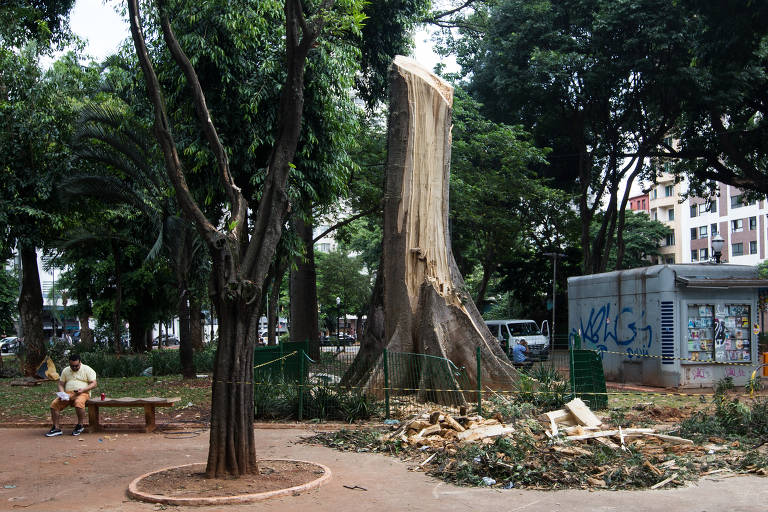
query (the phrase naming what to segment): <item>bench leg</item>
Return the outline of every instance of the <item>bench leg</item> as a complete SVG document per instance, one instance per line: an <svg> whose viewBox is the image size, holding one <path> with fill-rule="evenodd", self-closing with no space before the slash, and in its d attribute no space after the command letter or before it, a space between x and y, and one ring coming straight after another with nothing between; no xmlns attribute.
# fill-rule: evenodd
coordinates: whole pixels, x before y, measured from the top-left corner
<svg viewBox="0 0 768 512"><path fill-rule="evenodd" d="M155 420L155 405L144 405L145 415L145 432L151 432L156 429Z"/></svg>
<svg viewBox="0 0 768 512"><path fill-rule="evenodd" d="M101 431L101 427L99 423L99 407L94 405L88 405L89 428L89 432L97 432Z"/></svg>

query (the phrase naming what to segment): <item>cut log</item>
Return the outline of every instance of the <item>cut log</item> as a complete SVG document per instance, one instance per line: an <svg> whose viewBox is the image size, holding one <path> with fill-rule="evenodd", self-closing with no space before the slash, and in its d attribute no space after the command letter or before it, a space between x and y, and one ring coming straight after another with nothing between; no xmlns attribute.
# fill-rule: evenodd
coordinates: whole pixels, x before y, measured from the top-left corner
<svg viewBox="0 0 768 512"><path fill-rule="evenodd" d="M580 398L576 398L565 405L566 409L570 412L579 424L592 427L599 426L603 423Z"/></svg>
<svg viewBox="0 0 768 512"><path fill-rule="evenodd" d="M515 428L506 426L499 424L494 425L481 426L461 432L457 436L457 440L465 442L471 442L493 437L497 437L514 432Z"/></svg>
<svg viewBox="0 0 768 512"><path fill-rule="evenodd" d="M446 415L444 419L444 423L448 426L454 430L458 432L464 432L465 428L460 425L462 424L460 424L449 415Z"/></svg>
<svg viewBox="0 0 768 512"><path fill-rule="evenodd" d="M593 439L603 437L611 437L620 435L620 431L617 429L615 430L607 430L594 432L581 435L568 437L567 439L572 441L577 440ZM624 437L636 437L646 435L653 434L654 430L650 428L632 428L622 430Z"/></svg>
<svg viewBox="0 0 768 512"><path fill-rule="evenodd" d="M592 455L592 452L583 448L578 447L574 446L567 446L555 445L551 447L553 451L567 455L584 455L588 456Z"/></svg>
<svg viewBox="0 0 768 512"><path fill-rule="evenodd" d="M451 250L448 219L449 207L448 201L453 87L409 58L398 56L389 70L390 98L387 146L386 181L384 198L382 256L365 334L355 361L341 384L371 389L382 386L381 365L377 362L385 348L391 353L412 353L432 356L413 366L419 371L390 376L390 388L415 389L420 400L460 406L476 398L471 390L476 389L479 348L482 383L498 390L513 390L519 375L485 324L471 297L465 291L465 286ZM370 371L375 364L379 364L378 371Z"/></svg>
<svg viewBox="0 0 768 512"><path fill-rule="evenodd" d="M441 428L439 424L434 424L436 425L431 425L423 429L414 436L416 438L422 438L429 435L437 433L441 430Z"/></svg>
<svg viewBox="0 0 768 512"><path fill-rule="evenodd" d="M595 442L613 450L619 450L620 446L609 439L605 437L599 437L594 439Z"/></svg>

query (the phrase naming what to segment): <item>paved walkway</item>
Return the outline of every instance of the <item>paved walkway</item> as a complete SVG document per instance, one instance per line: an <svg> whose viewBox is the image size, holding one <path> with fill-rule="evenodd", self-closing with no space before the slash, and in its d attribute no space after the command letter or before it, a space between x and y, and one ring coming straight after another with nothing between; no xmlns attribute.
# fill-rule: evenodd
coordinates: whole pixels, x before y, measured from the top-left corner
<svg viewBox="0 0 768 512"><path fill-rule="evenodd" d="M455 510L512 511L626 512L654 510L696 512L762 512L768 509L768 479L757 477L710 478L688 488L657 491L594 492L575 490L553 492L462 488L446 484L418 472L409 471L408 465L394 458L376 454L339 452L328 448L297 443L300 437L311 434L308 429L258 429L256 433L260 457L293 458L319 462L331 467L334 476L328 485L302 495L276 499L261 503L221 507L172 507L177 512L208 511L283 511L304 510L313 512L370 511L451 511ZM131 501L125 495L128 482L142 473L168 466L205 461L208 445L208 431L191 431L181 434L152 433L90 434L44 438L42 429L0 429L0 511L51 511L74 510L86 512L147 512L159 510L159 506ZM363 487L368 490L348 490L343 485Z"/></svg>

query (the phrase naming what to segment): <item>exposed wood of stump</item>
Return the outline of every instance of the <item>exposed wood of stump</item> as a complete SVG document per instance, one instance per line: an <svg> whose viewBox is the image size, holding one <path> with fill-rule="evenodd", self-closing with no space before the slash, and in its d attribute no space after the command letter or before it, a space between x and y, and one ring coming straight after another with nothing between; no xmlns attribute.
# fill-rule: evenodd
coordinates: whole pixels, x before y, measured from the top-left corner
<svg viewBox="0 0 768 512"><path fill-rule="evenodd" d="M464 283L451 251L448 227L448 203L453 90L451 86L410 59L398 56L390 69L390 110L388 130L388 148L382 261L369 315L369 321L357 359L343 380L348 385L381 388L381 372L371 372L385 347L392 352L412 352L447 358L459 367L464 367L473 390L477 380L476 349L480 346L482 363L482 384L497 389L508 389L515 383L517 373L486 326L470 296L464 290ZM426 389L436 387L435 376L422 370L418 375L390 372L393 377L402 377L401 381L390 381L390 387ZM442 403L456 403L456 392L442 391L428 397ZM439 389L458 389L460 383L454 381L451 388L446 388L442 374Z"/></svg>

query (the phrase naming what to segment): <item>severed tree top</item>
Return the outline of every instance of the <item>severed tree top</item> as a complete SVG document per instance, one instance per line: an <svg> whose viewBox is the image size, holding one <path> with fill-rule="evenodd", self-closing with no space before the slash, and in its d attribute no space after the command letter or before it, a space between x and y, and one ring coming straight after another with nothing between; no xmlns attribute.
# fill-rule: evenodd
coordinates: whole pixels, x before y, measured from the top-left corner
<svg viewBox="0 0 768 512"><path fill-rule="evenodd" d="M429 83L439 92L449 107L452 107L453 99L453 87L440 77L431 72L416 61L408 57L397 55L393 61L393 65L416 76Z"/></svg>

